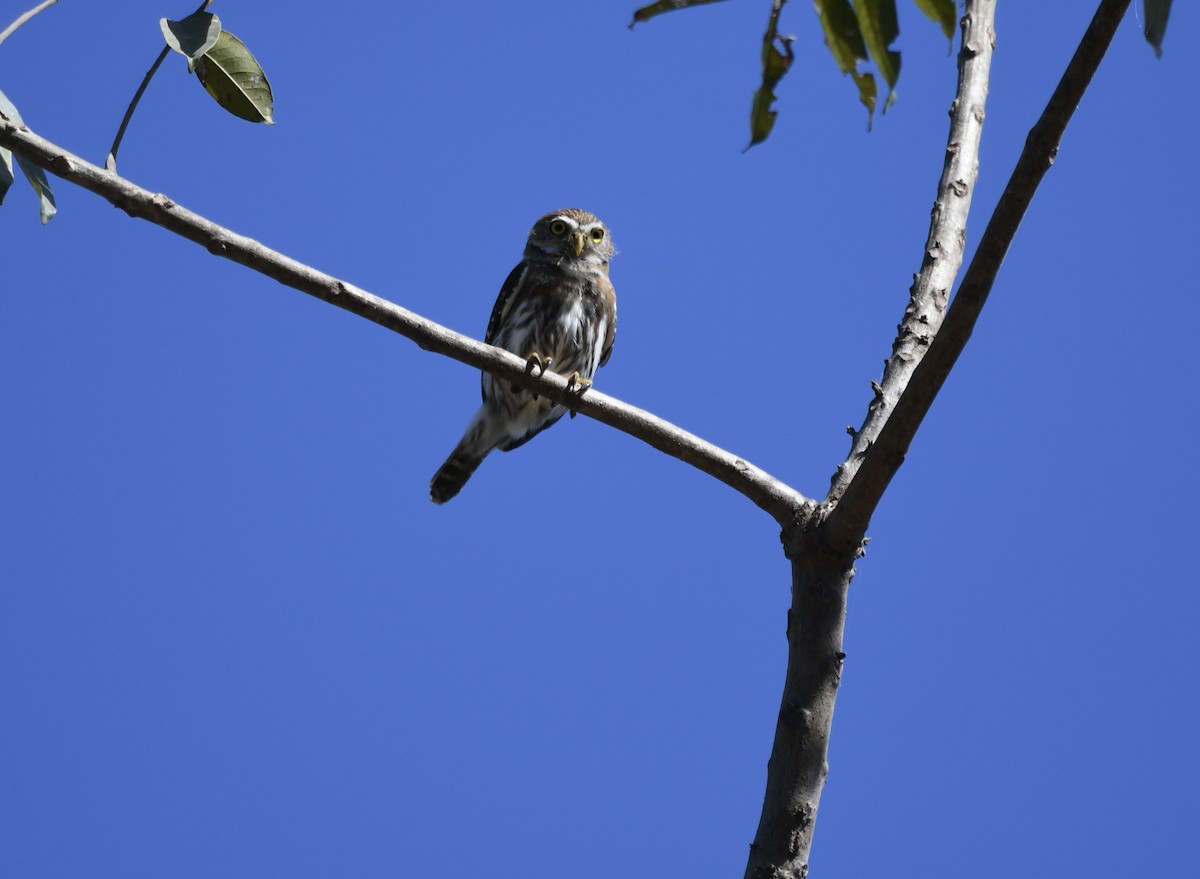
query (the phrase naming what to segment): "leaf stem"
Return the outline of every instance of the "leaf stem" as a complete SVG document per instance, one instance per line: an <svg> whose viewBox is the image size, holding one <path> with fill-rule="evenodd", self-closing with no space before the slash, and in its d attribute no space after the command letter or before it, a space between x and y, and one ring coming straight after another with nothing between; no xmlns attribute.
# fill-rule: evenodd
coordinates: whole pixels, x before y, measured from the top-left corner
<svg viewBox="0 0 1200 879"><path fill-rule="evenodd" d="M109 153L105 161L105 166L108 171L116 174L116 155L132 116L141 98L153 77L170 51L170 47L164 47L157 58L148 71L130 103L123 118ZM206 10L213 0L206 0L191 14L195 14ZM57 2L57 0L50 0L50 2Z"/></svg>
<svg viewBox="0 0 1200 879"><path fill-rule="evenodd" d="M111 172L116 173L116 155L128 125L139 102L154 75L170 52L170 47L164 47L146 74L129 105L123 118L109 153L105 161L105 168Z"/></svg>

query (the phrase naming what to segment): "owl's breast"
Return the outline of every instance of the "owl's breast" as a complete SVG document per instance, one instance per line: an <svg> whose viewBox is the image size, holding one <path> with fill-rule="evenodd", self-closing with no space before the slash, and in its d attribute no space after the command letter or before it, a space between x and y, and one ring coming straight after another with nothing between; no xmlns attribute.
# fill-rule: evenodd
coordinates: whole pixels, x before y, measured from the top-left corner
<svg viewBox="0 0 1200 879"><path fill-rule="evenodd" d="M596 273L554 271L531 275L520 289L493 342L525 359L534 353L553 360L552 370L564 375L576 372L587 379L594 375L605 340L608 322L602 313L604 305Z"/></svg>

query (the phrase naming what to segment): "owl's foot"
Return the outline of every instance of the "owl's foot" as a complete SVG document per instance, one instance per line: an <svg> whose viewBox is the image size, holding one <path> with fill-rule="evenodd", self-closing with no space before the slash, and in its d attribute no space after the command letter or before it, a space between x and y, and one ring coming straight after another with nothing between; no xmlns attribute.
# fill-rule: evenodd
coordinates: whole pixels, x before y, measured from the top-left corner
<svg viewBox="0 0 1200 879"><path fill-rule="evenodd" d="M567 379L567 390L573 393L580 397L592 386L592 382L588 379L582 378L579 372L575 370ZM576 416L577 410L569 407L569 414L572 419Z"/></svg>
<svg viewBox="0 0 1200 879"><path fill-rule="evenodd" d="M544 358L537 352L532 352L526 359L526 373L532 374L533 369L536 367L539 371L539 375L543 374L552 365L552 358L548 357Z"/></svg>
<svg viewBox="0 0 1200 879"><path fill-rule="evenodd" d="M535 367L539 370L539 375L543 375L552 363L552 358L548 357L543 358L539 353L535 351L528 356L525 370L527 374L532 374ZM535 393L531 397L535 401L539 400L539 395ZM518 389L514 386L514 390Z"/></svg>

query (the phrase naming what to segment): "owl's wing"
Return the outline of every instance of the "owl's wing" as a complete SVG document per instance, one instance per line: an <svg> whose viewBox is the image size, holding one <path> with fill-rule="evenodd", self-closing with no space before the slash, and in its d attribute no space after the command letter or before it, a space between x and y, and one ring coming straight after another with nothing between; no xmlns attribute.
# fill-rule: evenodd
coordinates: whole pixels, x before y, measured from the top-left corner
<svg viewBox="0 0 1200 879"><path fill-rule="evenodd" d="M486 331L484 341L488 344L495 344L494 339L499 328L505 321L514 303L518 297L518 293L525 280L528 268L527 264L523 262L513 269L503 284L493 308Z"/></svg>
<svg viewBox="0 0 1200 879"><path fill-rule="evenodd" d="M610 358L615 340L617 325L617 319L615 291L610 281L605 277L603 286L600 292L606 325L605 339L598 365L603 367Z"/></svg>
<svg viewBox="0 0 1200 879"><path fill-rule="evenodd" d="M528 268L526 263L522 262L513 269L503 284L492 311L485 334L484 341L488 344L495 344L495 338L500 326L502 326L518 297L517 294L525 280ZM486 402L486 394L481 376L481 395Z"/></svg>

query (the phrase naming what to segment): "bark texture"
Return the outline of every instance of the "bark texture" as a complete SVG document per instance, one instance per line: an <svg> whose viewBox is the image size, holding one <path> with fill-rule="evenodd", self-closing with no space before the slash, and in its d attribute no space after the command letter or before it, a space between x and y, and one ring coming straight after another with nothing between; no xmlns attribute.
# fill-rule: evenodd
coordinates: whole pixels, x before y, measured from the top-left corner
<svg viewBox="0 0 1200 879"><path fill-rule="evenodd" d="M801 879L806 876L820 798L828 771L827 756L835 701L845 655L842 646L849 585L854 573L852 561L824 546L817 533L801 532L784 547L792 564L792 605L787 617L788 661L783 697L770 759L763 811L745 874L748 879Z"/></svg>

